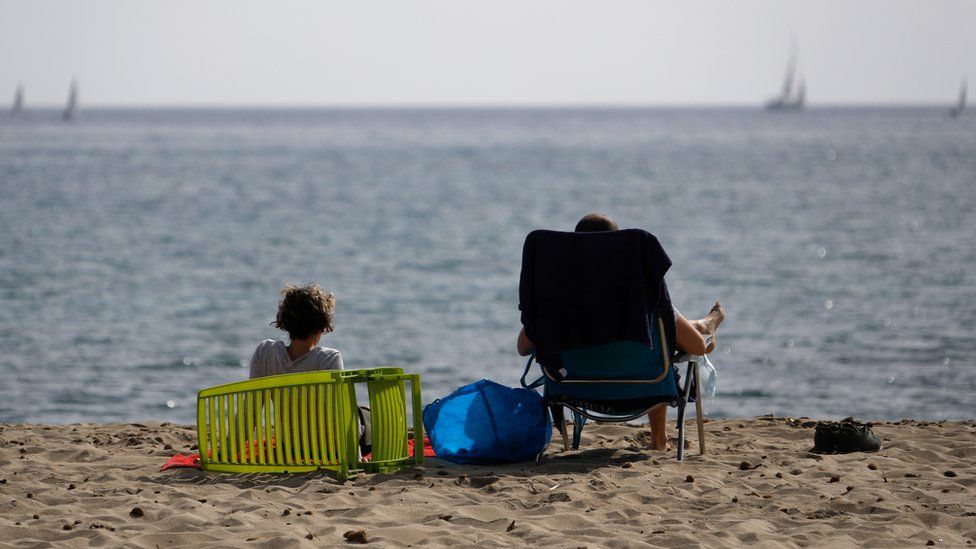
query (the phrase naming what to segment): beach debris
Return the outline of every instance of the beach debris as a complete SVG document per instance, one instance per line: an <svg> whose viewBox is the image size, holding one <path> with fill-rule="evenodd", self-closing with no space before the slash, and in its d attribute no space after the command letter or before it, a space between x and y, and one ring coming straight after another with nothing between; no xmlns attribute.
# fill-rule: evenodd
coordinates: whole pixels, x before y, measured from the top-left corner
<svg viewBox="0 0 976 549"><path fill-rule="evenodd" d="M287 508L282 511L281 516L287 516L291 514L291 512L290 508Z"/></svg>
<svg viewBox="0 0 976 549"><path fill-rule="evenodd" d="M747 461L742 461L739 465L739 469L744 471L748 470L755 469L757 466Z"/></svg>
<svg viewBox="0 0 976 549"><path fill-rule="evenodd" d="M455 482L458 486L459 486L463 484L467 481L467 477L468 478L466 474L463 474L459 475Z"/></svg>
<svg viewBox="0 0 976 549"><path fill-rule="evenodd" d="M686 479L685 480L686 483L693 483L695 482L695 478L691 475L687 475Z"/></svg>
<svg viewBox="0 0 976 549"><path fill-rule="evenodd" d="M311 540L314 538L313 534L309 531L308 530L305 536L306 539Z"/></svg>
<svg viewBox="0 0 976 549"><path fill-rule="evenodd" d="M349 543L365 544L370 542L369 541L367 534L364 530L348 530L343 535L344 539Z"/></svg>
<svg viewBox="0 0 976 549"><path fill-rule="evenodd" d="M951 470L948 470L943 473L945 477L949 477L952 478L957 477L957 473L956 472Z"/></svg>
<svg viewBox="0 0 976 549"><path fill-rule="evenodd" d="M74 527L70 524L65 524L62 526L62 530L72 530L73 528Z"/></svg>
<svg viewBox="0 0 976 549"><path fill-rule="evenodd" d="M67 490L72 490L76 489L76 485L72 483L68 485Z"/></svg>
<svg viewBox="0 0 976 549"><path fill-rule="evenodd" d="M512 520L511 522L506 529L506 532L510 532L514 529L516 525L516 521Z"/></svg>
<svg viewBox="0 0 976 549"><path fill-rule="evenodd" d="M129 515L134 518L140 518L144 516L145 514L144 510L140 507L133 507L130 512Z"/></svg>
<svg viewBox="0 0 976 549"><path fill-rule="evenodd" d="M868 467L869 470L877 470L878 468L878 466L874 463L868 463L867 467Z"/></svg>
<svg viewBox="0 0 976 549"><path fill-rule="evenodd" d="M470 480L470 486L474 488L479 489L491 485L500 480L500 477L494 476L483 476L479 477L472 477Z"/></svg>

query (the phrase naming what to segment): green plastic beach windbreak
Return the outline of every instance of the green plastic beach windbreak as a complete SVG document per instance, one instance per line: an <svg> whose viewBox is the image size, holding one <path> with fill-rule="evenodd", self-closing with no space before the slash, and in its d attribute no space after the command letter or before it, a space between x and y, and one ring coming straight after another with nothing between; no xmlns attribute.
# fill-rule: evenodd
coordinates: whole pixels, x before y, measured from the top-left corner
<svg viewBox="0 0 976 549"><path fill-rule="evenodd" d="M406 382L410 382L414 435L417 440L423 441L420 378L418 374L404 374L401 368L376 368L359 370L337 370L278 375L231 383L202 390L197 398L197 431L201 465L204 470L231 473L288 473L332 469L341 480L360 471L387 472L423 462L423 444L416 444L413 457L408 454ZM359 416L356 392L356 384L366 384L371 411L372 454L368 460L361 459L359 453Z"/></svg>

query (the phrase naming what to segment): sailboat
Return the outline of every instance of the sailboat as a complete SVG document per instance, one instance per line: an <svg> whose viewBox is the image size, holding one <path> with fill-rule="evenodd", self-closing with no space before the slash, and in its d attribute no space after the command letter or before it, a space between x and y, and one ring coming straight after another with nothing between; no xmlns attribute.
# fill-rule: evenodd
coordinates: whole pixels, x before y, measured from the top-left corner
<svg viewBox="0 0 976 549"><path fill-rule="evenodd" d="M961 85L959 97L958 101L956 105L950 109L950 114L953 118L957 118L961 115L965 108L967 96L967 81L964 79Z"/></svg>
<svg viewBox="0 0 976 549"><path fill-rule="evenodd" d="M779 95L766 102L766 109L774 111L793 110L801 110L805 107L806 91L805 80L799 73L797 48L794 40L792 44L786 72L782 89Z"/></svg>
<svg viewBox="0 0 976 549"><path fill-rule="evenodd" d="M76 79L72 79L67 102L65 108L62 113L62 120L66 122L72 120L77 105L78 95L78 87Z"/></svg>
<svg viewBox="0 0 976 549"><path fill-rule="evenodd" d="M18 83L15 93L14 99L11 110L11 114L17 114L21 113L23 109L24 95L23 85Z"/></svg>

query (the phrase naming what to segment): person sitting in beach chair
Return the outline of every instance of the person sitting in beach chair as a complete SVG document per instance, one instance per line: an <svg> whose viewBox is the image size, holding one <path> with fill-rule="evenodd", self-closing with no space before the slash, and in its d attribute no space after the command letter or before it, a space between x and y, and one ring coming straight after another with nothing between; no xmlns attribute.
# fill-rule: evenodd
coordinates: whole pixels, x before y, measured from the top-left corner
<svg viewBox="0 0 976 549"><path fill-rule="evenodd" d="M639 230L620 231L615 222L605 215L593 213L581 218L574 233L619 233L615 235L587 239L550 231L537 231L527 236L520 285L520 308L522 312L523 327L518 335L517 350L523 357L540 351L537 357L549 381L558 381L563 351L573 351L584 362L601 359L584 348L608 350L609 354L639 361L645 359L600 345L625 340L644 344L643 352L657 345L689 355L703 355L712 351L715 345L715 334L725 315L724 307L717 301L705 317L691 321L672 307L663 278L671 263L654 236ZM666 406L646 406L652 433L652 449L669 450L666 426ZM665 392L660 398L667 399L682 392L675 373L675 389ZM562 407L553 406L554 419L561 431ZM578 262L595 259L608 265L583 265ZM545 339L545 349L537 349L533 337ZM642 257L612 257L617 251ZM664 357L663 367L669 369L671 355ZM647 321L652 318L657 319L660 331ZM630 387L626 390L639 395L643 390ZM574 445L578 445L578 434L583 425L578 424ZM553 300L577 301L579 303L558 303ZM557 265L539 264L553 260ZM619 272L630 267L633 273ZM647 404L654 402L644 399L639 402ZM588 314L595 318L579 318ZM583 348L583 353L573 350Z"/></svg>

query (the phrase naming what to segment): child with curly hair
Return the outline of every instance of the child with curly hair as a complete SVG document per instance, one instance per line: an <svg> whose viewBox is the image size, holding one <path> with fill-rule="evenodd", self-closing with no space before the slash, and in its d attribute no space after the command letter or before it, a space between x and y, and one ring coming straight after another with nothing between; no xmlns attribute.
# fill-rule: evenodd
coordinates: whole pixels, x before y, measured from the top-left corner
<svg viewBox="0 0 976 549"><path fill-rule="evenodd" d="M286 345L284 341L269 339L260 343L253 355L250 366L250 378L290 373L343 369L342 356L337 349L317 346L323 334L333 331L333 316L335 301L333 293L326 293L316 283L303 286L289 285L281 291L282 299L279 303L276 319L271 325L289 333L290 342Z"/></svg>

